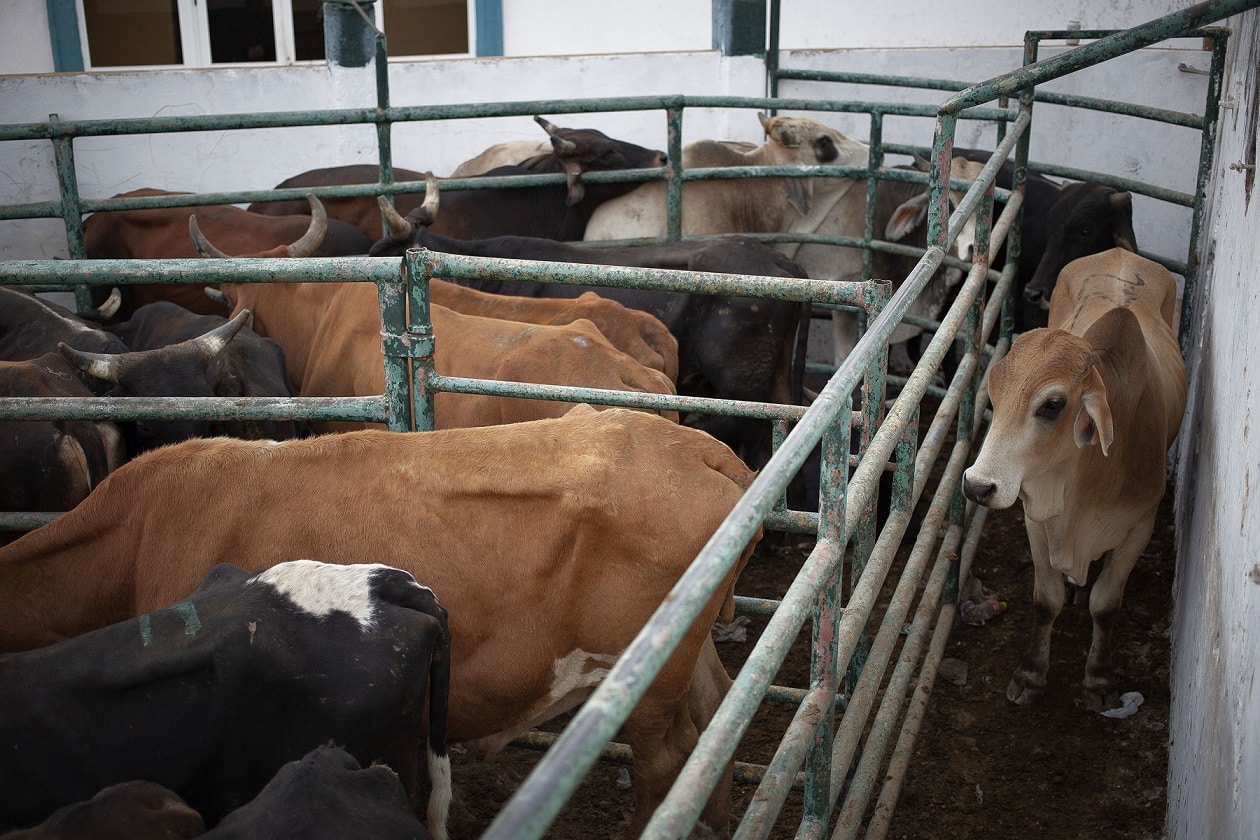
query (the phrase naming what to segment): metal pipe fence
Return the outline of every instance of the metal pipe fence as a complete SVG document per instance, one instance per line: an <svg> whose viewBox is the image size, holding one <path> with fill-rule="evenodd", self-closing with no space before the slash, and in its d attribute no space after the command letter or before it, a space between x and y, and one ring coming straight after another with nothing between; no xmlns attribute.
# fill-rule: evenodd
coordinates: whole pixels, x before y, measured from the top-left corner
<svg viewBox="0 0 1260 840"><path fill-rule="evenodd" d="M644 837L677 837L688 833L764 700L795 706L794 716L767 766L735 761L737 782L758 787L735 832L740 838L769 837L789 796L801 802L800 837L885 837L954 616L959 569L974 553L985 516L962 502L957 483L983 428L985 360L1002 355L1010 341L1009 291L1014 283L1032 107L1034 85L1258 5L1237 0L1197 5L1195 15L1177 15L1037 64L1031 40L1029 67L960 91L939 107L804 99L679 96L392 108L385 97L376 109L111 121L63 121L0 127L0 140L42 138L56 146L61 200L0 208L0 219L56 216L65 220L72 256L82 257L82 213L127 207L187 206L298 197L307 191L221 193L144 199L82 200L74 176L73 139L78 136L360 122L379 126L381 173L377 184L312 189L319 196L416 193L423 185L393 183L387 127L397 121L623 110L664 110L668 124L670 168L590 176L592 180L666 180L672 213L677 213L684 181L724 177L861 177L874 191L876 168L685 170L680 167L682 114L689 108L753 108L870 114L873 154L900 149L880 143L884 114L931 116L938 122L931 153L928 248L897 290L875 280L852 284L459 257L414 250L399 259L176 261L14 261L0 264L0 284L74 287L82 304L91 285L152 282L372 282L382 310L383 395L349 398L128 400L0 398L0 418L77 417L125 419L188 416L227 418L295 417L383 422L395 429L432 428L433 392L485 393L755 417L775 424L775 454L666 599L562 733L553 739L535 732L521 742L547 752L485 834L486 838L540 838L597 759L627 760L626 747L609 743L758 527L813 533L817 539L800 572L779 600L736 598L738 610L770 619ZM857 345L807 408L473 380L439 375L433 368L427 280L486 276L752 296L856 308L867 316ZM954 302L934 330L920 363L887 405L887 341L937 269L950 262L947 247L970 216L976 215L978 252ZM1003 126L997 152L973 185L948 180L950 153L958 118L993 120ZM817 445L823 449L818 513L784 509L783 494ZM807 621L812 629L809 686L778 686L772 682ZM874 508L880 480L890 470L894 494L890 513L878 528ZM931 384L956 340L963 356L944 390ZM869 219L866 238L829 241L869 252L899 247L874 238ZM1015 184L1007 194L993 188L1000 162L1015 155ZM35 527L53 514L24 513L5 518L6 527ZM1215 104L1199 124L1209 165ZM989 255L1005 241L1009 258L1001 271L990 271ZM503 187L561 180L559 175L504 180ZM958 90L953 81L897 79L941 90ZM951 215L948 188L966 189L966 197ZM1019 107L984 107L988 101L1017 95ZM927 507L908 547L912 512ZM1007 200L1003 214L992 221L994 196ZM856 458L850 454L851 429L862 441ZM488 185L451 180L451 190ZM1169 112L1145 117L1190 122ZM779 67L774 84L794 74ZM669 235L680 238L676 215Z"/></svg>

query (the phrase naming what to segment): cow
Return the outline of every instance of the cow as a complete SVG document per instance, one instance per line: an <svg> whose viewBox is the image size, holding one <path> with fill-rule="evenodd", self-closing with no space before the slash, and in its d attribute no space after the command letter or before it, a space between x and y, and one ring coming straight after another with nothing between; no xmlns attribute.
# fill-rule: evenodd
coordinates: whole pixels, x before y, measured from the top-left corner
<svg viewBox="0 0 1260 840"><path fill-rule="evenodd" d="M242 384L264 381L248 369L269 360L278 375L280 359L267 359L253 343L241 352L230 348L250 314L239 313L231 320L209 315L206 321L195 319L184 327L189 338L164 347L133 351L120 337L54 303L20 289L0 288L0 359L29 360L50 352L61 352L93 395L115 397L244 396ZM161 444L212 434L283 434L285 424L224 423L201 419L128 421L120 423L129 457ZM272 396L288 396L288 392L265 382ZM210 327L202 334L193 333L192 324Z"/></svg>
<svg viewBox="0 0 1260 840"><path fill-rule="evenodd" d="M638 186L638 182L586 184L581 179L582 172L664 167L667 161L665 153L614 139L594 129L569 129L556 127L540 117L535 118L551 136L552 154L535 156L516 164L496 167L481 174L494 177L565 172L567 185L468 190L452 193L437 232L463 238L481 238L508 234L536 236L561 240L581 240L592 213L603 202L624 195ZM379 171L374 166L358 165L308 171L283 182L276 189L352 183L376 183ZM329 215L355 224L374 241L382 233L376 199L371 197L327 200ZM251 204L250 209L259 213L303 213L294 201ZM404 215L423 201L419 194L396 195L397 206ZM396 179L422 180L426 175L407 170L395 170Z"/></svg>
<svg viewBox="0 0 1260 840"><path fill-rule="evenodd" d="M283 351L277 343L256 333L248 326L249 312L237 313L231 321L221 316L196 314L171 301L157 301L138 308L129 320L104 327L122 340L133 353L117 355L87 353L66 347L62 352L81 372L109 382L125 381L128 377L122 366L151 364L161 370L154 378L163 396L291 397L296 394L287 376ZM222 434L238 437L281 439L304 435L307 424L282 420L228 420L224 421L196 421L183 437ZM234 331L230 339L219 342L212 337ZM149 356L136 356L135 352L146 352ZM162 442L172 442L168 433Z"/></svg>
<svg viewBox="0 0 1260 840"><path fill-rule="evenodd" d="M804 351L803 343L809 320L807 305L766 299L643 290L487 278L479 280L463 279L459 282L490 293L521 296L571 298L591 291L652 315L663 322L678 342L678 391L683 394L737 400L800 404ZM533 237L497 237L480 240L463 240L441 235L430 230L440 204L436 182L430 181L429 199L404 218L384 202L381 208L389 233L372 247L372 256L397 256L412 247L472 256L803 278L805 272L776 250L747 238L734 236L708 241L672 242L627 247L585 247ZM769 458L769 429L761 422L742 419L714 418L697 422L735 448L742 459L758 467Z"/></svg>
<svg viewBox="0 0 1260 840"><path fill-rule="evenodd" d="M285 764L251 802L230 813L213 829L203 836L204 840L347 840L351 838L371 838L375 840L430 840L431 835L426 826L412 815L405 789L395 773L386 765L361 766L358 760L340 747L324 744L302 758Z"/></svg>
<svg viewBox="0 0 1260 840"><path fill-rule="evenodd" d="M1079 182L1064 186L1047 214L1045 240L1046 244L1033 276L1023 291L1026 302L1047 310L1056 279L1061 270L1073 260L1119 247L1137 253L1137 244L1132 222L1132 195L1128 192L1092 182Z"/></svg>
<svg viewBox="0 0 1260 840"><path fill-rule="evenodd" d="M375 287L364 283L228 284L221 285L235 312L252 310L257 328L284 348L288 375L302 397L381 395L385 391L384 364L380 348L381 314ZM565 324L532 324L462 314L434 304L429 308L435 336L434 363L440 375L676 395L674 381L663 371L650 368L618 349L590 321L578 317ZM439 428L479 426L560 416L574 405L566 402L440 392L434 398L435 421ZM310 429L317 433L355 430L380 424L314 421ZM195 217L189 221L192 239L205 256L227 257L201 235ZM663 415L677 421L677 412L662 410Z"/></svg>
<svg viewBox="0 0 1260 840"><path fill-rule="evenodd" d="M87 800L63 806L37 826L4 833L4 840L179 840L205 836L205 825L201 815L189 807L178 794L156 783L136 780L114 784L103 789Z"/></svg>
<svg viewBox="0 0 1260 840"><path fill-rule="evenodd" d="M265 568L254 573L227 563L195 563L201 583L189 594L192 574L179 573L177 586L133 579L132 584L172 605L109 624L43 648L0 655L0 764L7 782L0 791L0 828L22 827L46 818L54 809L88 798L107 785L138 779L161 784L178 794L211 825L255 797L284 764L332 739L364 762L383 760L397 772L413 806L424 805L420 790L433 786L427 804L430 832L444 840L451 777L444 736L451 658L447 614L430 590L405 571L376 563L340 564L301 560L269 564L229 550L236 564ZM427 728L427 761L418 766Z"/></svg>
<svg viewBox="0 0 1260 840"><path fill-rule="evenodd" d="M1048 326L1020 334L1007 355L991 367L988 380L993 419L975 463L964 472L963 492L973 503L1004 509L1021 500L1035 570L1033 631L1029 645L1007 689L1007 698L1025 706L1042 697L1046 688L1052 626L1065 601L1065 585L1086 586L1093 562L1102 561L1088 598L1094 631L1082 686L1090 708L1111 708L1118 700L1110 643L1126 582L1150 537L1165 484L1165 455L1178 432L1186 401L1186 375L1172 323L1177 291L1172 275L1161 266L1120 247L1070 262L1061 273L1051 298Z"/></svg>
<svg viewBox="0 0 1260 840"><path fill-rule="evenodd" d="M187 238L188 218L195 212L205 229L223 246L239 253L256 253L290 242L290 256L349 256L365 254L375 239L338 220L326 218L311 204L304 215L260 216L231 205L217 205L95 212L84 220L85 253L89 259L161 259L194 258L198 255ZM116 318L129 318L139 306L158 300L171 300L198 314L228 314L220 305L203 293L201 286L185 284L146 284L124 286L123 301ZM185 194L145 188L113 196L117 198Z"/></svg>
<svg viewBox="0 0 1260 840"><path fill-rule="evenodd" d="M823 232L817 228L835 203L861 183L851 178L762 178L737 181L727 180L688 181L683 184L682 235L758 233ZM683 148L683 165L686 169L737 166L814 165L865 166L869 159L869 147L809 118L769 117L758 114L768 140L760 146L702 139ZM666 185L648 182L619 199L607 201L596 210L587 226L586 240L618 240L665 236L667 228ZM797 242L782 249L794 259ZM821 273L814 279L830 279L830 273Z"/></svg>
<svg viewBox="0 0 1260 840"><path fill-rule="evenodd" d="M530 160L553 153L550 142L537 143L530 141L510 141L493 145L474 157L459 164L447 177L452 179L478 176L498 167L519 165L528 167ZM425 179L421 176L418 180Z"/></svg>
<svg viewBox="0 0 1260 840"><path fill-rule="evenodd" d="M591 294L582 296L576 301L546 301L529 298L487 295L437 278L430 280L430 298L436 303L463 314L540 324L561 325L583 318L591 321L614 346L648 367L661 371L674 382L678 375L677 342L664 324L650 314L627 308L614 301ZM204 256L222 259L233 258L212 243L199 228L194 214L190 219L190 235L198 252ZM436 179L429 175L430 192L426 193L427 201L437 203ZM285 257L284 248L250 256ZM393 209L385 199L377 198L384 206ZM234 307L225 300L224 304L229 311ZM312 195L312 202L319 203Z"/></svg>
<svg viewBox="0 0 1260 840"><path fill-rule="evenodd" d="M876 238L882 232L886 240L923 249L927 244L926 216L929 192L925 184L879 179L876 189L874 228ZM906 314L938 321L947 307L951 292L962 280L962 273L955 268L943 267L933 277L916 298ZM860 274L840 279L856 280L873 278L891 282L895 292L913 270L920 257L877 251L872 254L870 278L862 278ZM857 343L857 317L851 312L833 312L833 353L837 366L847 357ZM922 327L902 322L890 336L889 368L903 374L914 367L904 344L922 334ZM865 198L861 198L862 214L845 207L847 198L833 207L834 220L824 226L830 231L861 239L865 231ZM970 260L974 251L975 225L973 216L964 225L951 250L959 258ZM975 180L983 164L956 157L951 165L951 179ZM822 268L826 253L837 248L810 243L803 245L797 256L805 255L808 264ZM955 205L962 200L962 193L950 191L950 201Z"/></svg>
<svg viewBox="0 0 1260 840"><path fill-rule="evenodd" d="M104 477L124 463L127 457L122 430L113 422L84 420L43 421L0 420L0 511L52 512L69 510L82 500ZM78 378L73 368L59 354L51 353L34 359L15 361L0 361L0 397L92 397L92 393ZM0 545L17 537L0 531Z"/></svg>
<svg viewBox="0 0 1260 840"><path fill-rule="evenodd" d="M644 625L753 481L753 474L728 447L706 434L645 412L578 406L560 418L492 427L405 433L370 430L278 442L202 439L153 450L116 471L74 510L0 550L0 585L12 604L0 613L0 650L28 650L138 615L185 597L205 572L222 561L257 570L294 557L342 563L382 563L404 569L439 593L450 618L452 661L447 738L492 754L519 734L578 705ZM733 620L733 584L755 547L759 532L740 553L622 728L634 755L635 831L642 828L731 684L709 637L714 619ZM702 815L705 824L726 833L730 768Z"/></svg>

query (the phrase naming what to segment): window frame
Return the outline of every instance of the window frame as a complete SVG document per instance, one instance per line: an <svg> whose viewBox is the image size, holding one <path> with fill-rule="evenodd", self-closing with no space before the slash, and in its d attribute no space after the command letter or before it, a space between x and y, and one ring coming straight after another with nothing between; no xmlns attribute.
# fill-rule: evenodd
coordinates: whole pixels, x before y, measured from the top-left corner
<svg viewBox="0 0 1260 840"><path fill-rule="evenodd" d="M325 59L296 60L296 47L292 13L292 0L271 0L276 60L264 62L215 62L211 60L210 30L207 5L199 0L176 0L183 64L118 65L96 66L92 63L83 0L73 0L82 62L79 72L128 71L295 66L322 64ZM496 54L502 54L502 18L500 0L465 0L468 22L469 42L467 51L437 54L411 55L390 55L390 59L445 59L477 56L482 53L479 47L487 42L482 34L488 26L497 27L497 37L489 40L500 45ZM384 3L372 2L374 24L384 32ZM55 42L57 33L49 33Z"/></svg>

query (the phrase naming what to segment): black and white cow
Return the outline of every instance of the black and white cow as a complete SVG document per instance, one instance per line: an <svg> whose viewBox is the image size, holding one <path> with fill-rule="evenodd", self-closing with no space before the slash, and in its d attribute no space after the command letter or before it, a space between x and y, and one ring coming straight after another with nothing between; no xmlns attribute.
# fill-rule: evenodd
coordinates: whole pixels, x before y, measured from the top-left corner
<svg viewBox="0 0 1260 840"><path fill-rule="evenodd" d="M224 563L211 569L193 595L173 606L35 650L0 656L0 815L0 831L33 825L64 805L88 799L109 784L140 779L173 789L213 827L224 815L252 800L283 765L332 740L364 763L383 762L395 770L414 808L428 795L428 823L433 836L443 840L450 797L450 772L445 743L450 660L448 621L433 592L403 571L378 564L338 565L298 559L252 574ZM418 759L428 730L428 766Z"/></svg>

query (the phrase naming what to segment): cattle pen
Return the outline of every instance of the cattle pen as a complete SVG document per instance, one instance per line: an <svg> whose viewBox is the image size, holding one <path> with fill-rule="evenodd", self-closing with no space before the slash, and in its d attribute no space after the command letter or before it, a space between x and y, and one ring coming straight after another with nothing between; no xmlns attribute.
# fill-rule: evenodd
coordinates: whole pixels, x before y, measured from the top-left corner
<svg viewBox="0 0 1260 840"><path fill-rule="evenodd" d="M81 310L91 308L91 287L160 282L364 282L378 287L386 392L374 397L265 399L199 398L0 398L0 419L295 418L381 422L396 431L432 429L434 392L480 393L746 417L773 424L775 455L660 608L559 736L532 732L520 742L547 752L484 837L540 838L596 760L628 763L628 748L613 742L620 726L757 528L813 536L814 545L795 582L776 600L736 597L737 610L770 620L722 705L643 837L686 837L728 761L734 760L736 782L757 789L734 834L740 838L769 837L789 795L801 799L797 837L886 837L957 610L959 587L982 536L987 510L964 502L958 484L985 428L985 369L1009 349L1020 242L1021 188L1029 168L1054 176L1107 183L1191 211L1190 249L1184 261L1148 254L1185 279L1180 323L1183 348L1194 319L1206 185L1211 172L1229 30L1205 27L1258 5L1254 0L1218 0L1125 31L1029 32L1024 66L980 84L783 68L773 47L767 57L770 97L669 96L402 107L390 105L384 36L375 38L378 104L359 110L66 121L0 126L0 141L50 141L55 149L60 199L0 207L0 220L59 218L64 223L71 260L11 260L0 264L0 283L45 291L72 289ZM679 239L682 184L689 180L784 176L862 178L871 200L880 178L900 177L928 184L928 246L895 293L887 278L845 283L463 257L414 249L399 259L100 261L84 260L82 217L88 212L301 198L308 190L239 191L139 198L85 199L79 194L74 151L76 138L296 126L373 125L381 176L377 183L311 189L320 198L421 192L424 184L394 181L390 131L394 124L550 113L587 114L628 111L664 114L670 167L590 176L590 181L657 180L668 184L671 239ZM811 303L820 315L840 307L861 313L862 333L856 349L837 365L812 363L807 370L827 380L808 407L481 381L441 375L434 369L427 280L486 276L575 284L760 297ZM731 109L865 115L872 159L864 167L682 169L683 121L689 112ZM1198 132L1196 190L1185 193L1103 173L1029 161L1035 102L1103 111ZM1207 99L1201 115L1036 91L1035 86L1173 37L1212 39ZM887 343L920 292L943 265L968 272L941 320L919 324L932 333L912 373L899 378L888 373ZM780 95L789 83L842 83L951 91L944 103L925 105ZM995 152L974 183L949 179L950 154L960 120L996 126ZM765 765L739 761L738 743L764 702L784 704L793 712L773 759ZM792 510L786 488L819 445L822 459L818 512ZM873 252L905 253L906 248L878 238L872 208L864 239L764 235L763 242L812 241L863 249L867 277ZM882 142L882 128L889 115L935 120L932 147ZM808 685L778 686L774 677L807 622L812 650ZM926 154L931 168L921 176L877 172L884 154ZM968 218L976 218L977 249L970 264L946 254ZM443 190L562 182L555 176L444 182ZM48 522L56 511L0 514L0 528L23 531ZM1038 62L1038 42L1070 37L1092 42ZM876 496L883 475L891 475L892 503L882 523L876 520ZM999 167L1011 158L1016 179L1010 191L995 187ZM1006 265L994 271L989 256L1005 242ZM947 194L950 187L967 193L951 215ZM961 353L952 371L945 361L957 341Z"/></svg>

